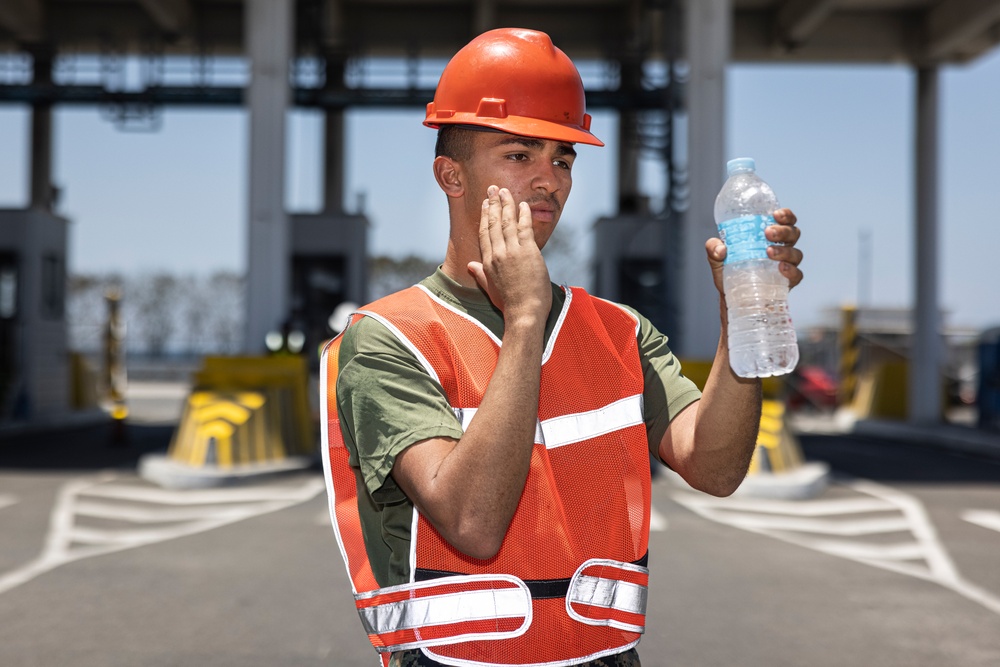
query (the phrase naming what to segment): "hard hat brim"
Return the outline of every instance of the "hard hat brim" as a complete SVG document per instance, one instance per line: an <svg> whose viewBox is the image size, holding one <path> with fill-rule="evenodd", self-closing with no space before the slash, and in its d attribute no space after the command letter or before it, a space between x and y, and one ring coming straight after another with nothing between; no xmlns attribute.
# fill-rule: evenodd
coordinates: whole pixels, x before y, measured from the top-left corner
<svg viewBox="0 0 1000 667"><path fill-rule="evenodd" d="M487 128L520 136L572 143L577 143L603 147L604 143L588 131L577 126L565 125L554 122L520 116L510 116L495 119L484 118L473 113L456 113L445 119L427 118L423 124L436 130L445 125L463 125Z"/></svg>

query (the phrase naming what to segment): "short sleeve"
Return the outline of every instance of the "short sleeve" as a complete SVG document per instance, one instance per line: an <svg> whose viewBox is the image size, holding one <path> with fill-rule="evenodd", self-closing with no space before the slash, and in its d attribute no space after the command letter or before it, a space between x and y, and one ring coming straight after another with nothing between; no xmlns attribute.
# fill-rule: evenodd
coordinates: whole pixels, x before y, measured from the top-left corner
<svg viewBox="0 0 1000 667"><path fill-rule="evenodd" d="M683 375L680 362L670 349L667 336L656 329L649 320L630 307L624 306L639 319L638 345L644 380L643 402L645 422L650 452L659 461L658 447L671 421L687 406L701 398L701 392L691 380Z"/></svg>
<svg viewBox="0 0 1000 667"><path fill-rule="evenodd" d="M396 456L407 447L423 440L436 437L460 438L463 432L440 384L430 376L417 359L383 324L365 316L345 331L339 354L339 371L336 385L338 409L344 441L350 452L350 464L360 469L366 488L378 504L398 502L405 497L390 475Z"/></svg>

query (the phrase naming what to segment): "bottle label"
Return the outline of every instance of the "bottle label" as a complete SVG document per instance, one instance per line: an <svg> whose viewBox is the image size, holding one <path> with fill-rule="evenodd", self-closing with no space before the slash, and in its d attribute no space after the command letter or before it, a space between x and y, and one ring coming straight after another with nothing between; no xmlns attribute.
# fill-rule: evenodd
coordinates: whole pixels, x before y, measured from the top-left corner
<svg viewBox="0 0 1000 667"><path fill-rule="evenodd" d="M747 215L723 221L718 224L719 237L727 246L727 255L724 261L726 265L748 260L767 258L766 250L767 246L779 244L766 240L764 233L766 227L775 223L772 215Z"/></svg>

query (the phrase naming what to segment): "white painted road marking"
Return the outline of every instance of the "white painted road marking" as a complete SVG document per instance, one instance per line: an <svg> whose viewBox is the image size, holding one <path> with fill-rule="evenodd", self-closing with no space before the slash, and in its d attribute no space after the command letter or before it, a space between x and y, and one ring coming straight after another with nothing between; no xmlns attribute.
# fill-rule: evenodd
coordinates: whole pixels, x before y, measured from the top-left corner
<svg viewBox="0 0 1000 667"><path fill-rule="evenodd" d="M651 505L650 510L650 532L661 532L666 530L668 526L668 522L665 516L664 516Z"/></svg>
<svg viewBox="0 0 1000 667"><path fill-rule="evenodd" d="M988 510L967 510L961 515L964 520L979 526L985 528L1000 532L1000 512Z"/></svg>
<svg viewBox="0 0 1000 667"><path fill-rule="evenodd" d="M317 478L296 486L267 486L191 491L173 491L116 482L113 474L66 483L60 491L50 517L50 527L42 553L34 560L21 567L0 576L0 595L62 565L84 558L106 554L195 534L253 517L287 508L311 499L323 491L325 482ZM87 520L101 520L100 527L86 525ZM115 521L125 525L108 524Z"/></svg>
<svg viewBox="0 0 1000 667"><path fill-rule="evenodd" d="M787 501L734 498L715 498L691 492L678 492L672 495L677 502L707 519L839 557L939 584L1000 615L1000 598L962 578L941 542L923 506L915 497L867 480L845 482L848 487L863 495L851 498L813 501ZM1000 531L1000 513L970 510L963 515L966 520ZM899 539L893 541L865 542L861 537L899 533ZM881 513L876 517L856 517L867 513ZM825 518L852 515L847 519Z"/></svg>
<svg viewBox="0 0 1000 667"><path fill-rule="evenodd" d="M15 496L8 494L0 494L0 509L16 504L18 500Z"/></svg>

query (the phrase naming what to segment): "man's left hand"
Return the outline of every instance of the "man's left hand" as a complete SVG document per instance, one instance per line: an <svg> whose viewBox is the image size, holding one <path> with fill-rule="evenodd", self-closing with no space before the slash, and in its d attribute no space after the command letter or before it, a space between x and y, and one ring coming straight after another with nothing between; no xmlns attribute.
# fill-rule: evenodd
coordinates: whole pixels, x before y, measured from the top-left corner
<svg viewBox="0 0 1000 667"><path fill-rule="evenodd" d="M779 262L779 272L789 280L789 287L793 288L803 280L803 273L798 267L804 255L795 246L802 232L796 225L797 219L794 213L787 207L774 212L775 224L768 226L765 231L765 236L769 241L784 244L767 247L768 257ZM724 294L723 283L723 261L726 256L726 245L718 238L710 238L705 245L715 284L720 294Z"/></svg>

